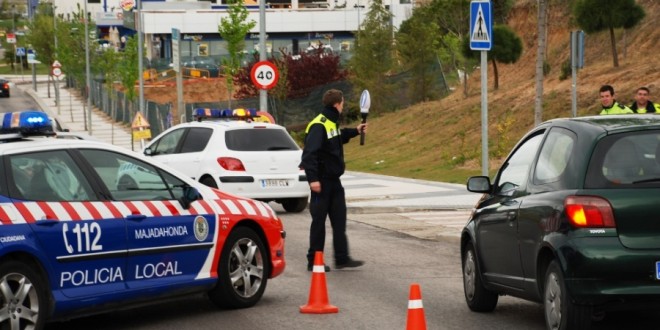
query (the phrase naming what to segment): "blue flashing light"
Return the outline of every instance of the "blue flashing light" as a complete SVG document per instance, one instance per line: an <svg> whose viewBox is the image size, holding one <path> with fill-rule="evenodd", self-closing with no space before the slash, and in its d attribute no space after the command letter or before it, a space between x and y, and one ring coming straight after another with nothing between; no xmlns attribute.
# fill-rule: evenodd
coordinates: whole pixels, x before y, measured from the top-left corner
<svg viewBox="0 0 660 330"><path fill-rule="evenodd" d="M49 116L46 113L38 111L23 111L21 112L17 112L5 113L2 117L0 129L0 134L18 133L24 136L45 135L55 135Z"/></svg>
<svg viewBox="0 0 660 330"><path fill-rule="evenodd" d="M241 108L232 110L233 109L220 109L202 108L198 108L193 110L193 117L199 121L206 119L233 119L244 120L249 121L258 116L256 109L245 109Z"/></svg>

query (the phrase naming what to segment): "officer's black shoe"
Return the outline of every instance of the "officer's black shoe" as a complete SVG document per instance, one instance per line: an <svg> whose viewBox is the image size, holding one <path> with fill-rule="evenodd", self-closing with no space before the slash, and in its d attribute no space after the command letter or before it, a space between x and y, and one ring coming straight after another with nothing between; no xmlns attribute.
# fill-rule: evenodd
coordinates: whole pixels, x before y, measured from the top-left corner
<svg viewBox="0 0 660 330"><path fill-rule="evenodd" d="M331 270L329 266L325 265L324 264L324 268L325 272L330 272ZM312 271L313 270L313 266L312 264L308 264L307 269L308 271Z"/></svg>
<svg viewBox="0 0 660 330"><path fill-rule="evenodd" d="M365 264L365 262L360 260L356 260L351 258L349 258L345 261L340 263L338 262L335 263L335 269L352 268L359 267Z"/></svg>

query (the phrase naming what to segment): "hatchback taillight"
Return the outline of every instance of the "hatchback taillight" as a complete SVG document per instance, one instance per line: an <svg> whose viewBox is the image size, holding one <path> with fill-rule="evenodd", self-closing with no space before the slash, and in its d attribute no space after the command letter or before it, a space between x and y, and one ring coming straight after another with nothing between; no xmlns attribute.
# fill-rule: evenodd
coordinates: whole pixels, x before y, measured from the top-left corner
<svg viewBox="0 0 660 330"><path fill-rule="evenodd" d="M221 157L217 159L217 161L220 166L226 170L231 171L245 171L245 169L242 163L239 159L228 157Z"/></svg>
<svg viewBox="0 0 660 330"><path fill-rule="evenodd" d="M597 227L602 228L613 228L616 226L611 205L606 199L594 196L570 196L565 199L564 204L567 215L572 225L579 228Z"/></svg>

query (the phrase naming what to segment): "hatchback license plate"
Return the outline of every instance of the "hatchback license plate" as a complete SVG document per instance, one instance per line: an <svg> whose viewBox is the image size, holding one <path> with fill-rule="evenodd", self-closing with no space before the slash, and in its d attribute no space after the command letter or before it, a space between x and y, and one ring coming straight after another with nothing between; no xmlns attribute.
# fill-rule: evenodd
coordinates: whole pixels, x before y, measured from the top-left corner
<svg viewBox="0 0 660 330"><path fill-rule="evenodd" d="M265 180L261 180L261 184L262 188L275 187L288 187L289 185L289 181L284 179L263 179Z"/></svg>
<svg viewBox="0 0 660 330"><path fill-rule="evenodd" d="M656 264L656 279L659 280L660 280L660 261L657 261Z"/></svg>

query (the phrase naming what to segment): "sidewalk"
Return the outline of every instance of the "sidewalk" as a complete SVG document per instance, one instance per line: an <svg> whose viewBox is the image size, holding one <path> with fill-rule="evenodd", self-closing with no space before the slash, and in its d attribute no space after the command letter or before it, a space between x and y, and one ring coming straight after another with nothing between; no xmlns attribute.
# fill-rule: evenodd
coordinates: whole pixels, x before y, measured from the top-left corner
<svg viewBox="0 0 660 330"><path fill-rule="evenodd" d="M33 88L32 75L27 75L23 76L19 75L6 75L5 78L14 83L16 87L24 91L34 99L39 105L42 110L58 120L63 128L68 129L72 132L87 132L86 125L87 116L86 115L86 102L76 90L64 88L64 81L60 80L59 84L60 100L60 104L58 108L56 101L55 87L52 80L49 87L47 75L37 75L36 92ZM100 140L132 150L131 146L132 138L130 128L122 125L121 123L116 123L103 112L95 108L91 114L91 120L92 136ZM139 144L135 144L136 151L139 147Z"/></svg>
<svg viewBox="0 0 660 330"><path fill-rule="evenodd" d="M393 231L404 233L418 238L436 240L444 240L456 243L460 238L461 232L481 194L467 192L465 185L412 179L357 172L346 172L342 177L342 183L345 189L347 203L348 219Z"/></svg>

